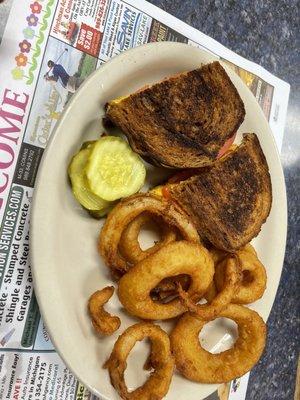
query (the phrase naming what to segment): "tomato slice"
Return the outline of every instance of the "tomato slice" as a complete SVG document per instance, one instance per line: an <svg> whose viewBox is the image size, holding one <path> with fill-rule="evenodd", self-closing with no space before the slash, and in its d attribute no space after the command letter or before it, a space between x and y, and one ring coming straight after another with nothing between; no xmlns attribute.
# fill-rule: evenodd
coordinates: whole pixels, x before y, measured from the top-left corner
<svg viewBox="0 0 300 400"><path fill-rule="evenodd" d="M232 137L227 140L219 151L217 158L217 159L223 156L230 148L234 141L236 137L236 132Z"/></svg>
<svg viewBox="0 0 300 400"><path fill-rule="evenodd" d="M167 186L163 186L162 189L162 195L166 200L170 200L171 199L171 195L168 187Z"/></svg>

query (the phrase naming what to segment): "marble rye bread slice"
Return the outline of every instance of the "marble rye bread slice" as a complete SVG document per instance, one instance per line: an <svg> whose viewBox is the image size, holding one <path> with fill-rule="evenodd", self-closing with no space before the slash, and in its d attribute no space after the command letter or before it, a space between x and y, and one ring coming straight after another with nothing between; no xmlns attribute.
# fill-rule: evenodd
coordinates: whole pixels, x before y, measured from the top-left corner
<svg viewBox="0 0 300 400"><path fill-rule="evenodd" d="M212 167L203 169L201 173L169 188L171 199L176 201L191 218L195 224L200 235L211 243L217 248L231 252L240 248L251 241L260 231L262 225L266 220L270 212L272 201L272 191L270 175L266 160L256 135L252 134L244 134L244 139L239 147L214 163Z"/></svg>
<svg viewBox="0 0 300 400"><path fill-rule="evenodd" d="M177 168L193 168L207 165L214 161L225 142L234 135L244 119L245 112L243 103L235 87L219 62L213 62L192 71L181 73L127 96L109 102L106 107L106 117L122 129L126 135L133 150L149 161L161 165Z"/></svg>

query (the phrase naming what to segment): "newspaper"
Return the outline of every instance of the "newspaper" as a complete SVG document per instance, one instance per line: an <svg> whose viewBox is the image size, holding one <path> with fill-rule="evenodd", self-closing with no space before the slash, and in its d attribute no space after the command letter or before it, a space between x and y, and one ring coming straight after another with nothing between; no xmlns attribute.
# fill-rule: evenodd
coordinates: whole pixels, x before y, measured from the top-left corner
<svg viewBox="0 0 300 400"><path fill-rule="evenodd" d="M71 373L55 351L41 317L34 293L29 261L29 232L30 209L37 171L44 151L54 127L64 108L78 87L96 68L121 52L144 43L160 41L177 41L196 46L214 54L234 69L254 94L271 126L279 151L282 143L289 93L289 85L274 76L261 67L239 56L212 39L143 0L27 0L19 1L15 0L13 4L0 50L0 216L1 220L0 243L0 399L44 400L67 399L96 399ZM208 399L245 399L249 373L242 378L222 387ZM62 66L70 78L63 75L56 81L52 79L48 64L49 59Z"/></svg>

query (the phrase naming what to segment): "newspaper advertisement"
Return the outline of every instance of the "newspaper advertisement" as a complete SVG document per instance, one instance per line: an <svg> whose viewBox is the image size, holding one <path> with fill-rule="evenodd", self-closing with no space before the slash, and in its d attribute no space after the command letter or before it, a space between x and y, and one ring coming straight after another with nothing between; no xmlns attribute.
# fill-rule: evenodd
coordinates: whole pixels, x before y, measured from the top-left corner
<svg viewBox="0 0 300 400"><path fill-rule="evenodd" d="M177 41L201 48L212 53L235 70L255 96L268 120L280 152L282 141L290 86L259 66L237 55L214 40L143 0L25 0L21 1L14 0L0 50L0 214L0 399L96 399L72 374L55 351L41 317L34 293L29 260L29 238L30 210L37 171L45 149L60 115L74 93L89 75L109 59L130 48L151 42L164 41ZM208 399L245 399L249 374L222 387ZM50 74L54 64L59 66L60 72L58 77Z"/></svg>

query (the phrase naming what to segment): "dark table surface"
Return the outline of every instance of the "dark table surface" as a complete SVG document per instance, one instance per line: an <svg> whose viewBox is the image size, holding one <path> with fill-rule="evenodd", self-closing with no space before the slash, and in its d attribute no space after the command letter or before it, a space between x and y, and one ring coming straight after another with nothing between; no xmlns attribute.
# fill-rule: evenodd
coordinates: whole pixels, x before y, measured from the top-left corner
<svg viewBox="0 0 300 400"><path fill-rule="evenodd" d="M213 0L150 0L150 2L212 37L239 54L260 64L268 70L289 83L291 88L287 119L281 157L286 181L288 202L288 231L286 253L281 280L276 298L268 323L268 343L263 357L251 373L247 394L247 400L282 400L294 398L296 372L300 341L300 192L300 70L300 20L299 15L300 5L298 0ZM12 0L7 0L0 7L0 39L1 39L6 19Z"/></svg>

